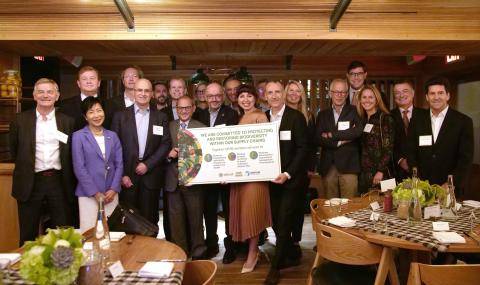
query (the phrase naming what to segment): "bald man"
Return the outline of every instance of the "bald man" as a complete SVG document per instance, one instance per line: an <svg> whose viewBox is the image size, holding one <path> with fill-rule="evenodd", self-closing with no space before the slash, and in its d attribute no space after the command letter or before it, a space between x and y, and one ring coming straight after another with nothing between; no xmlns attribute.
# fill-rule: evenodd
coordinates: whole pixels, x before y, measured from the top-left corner
<svg viewBox="0 0 480 285"><path fill-rule="evenodd" d="M146 79L138 79L134 86L134 93L135 103L131 106L122 111L117 112L114 116L112 123L112 130L116 132L122 144L123 152L124 170L124 174L122 178L122 190L120 194L120 200L138 209L143 216L156 225L159 219L159 194L161 187L162 176L164 171L162 162L166 159L168 153L171 147L171 139L168 127L168 120L167 115L155 108L150 108L150 100L152 97L152 85L150 81Z"/></svg>

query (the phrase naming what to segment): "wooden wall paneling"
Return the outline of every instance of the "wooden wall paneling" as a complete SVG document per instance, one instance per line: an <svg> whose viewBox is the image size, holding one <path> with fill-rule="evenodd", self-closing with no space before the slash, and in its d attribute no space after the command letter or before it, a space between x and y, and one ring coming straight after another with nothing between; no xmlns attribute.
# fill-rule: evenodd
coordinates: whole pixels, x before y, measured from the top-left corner
<svg viewBox="0 0 480 285"><path fill-rule="evenodd" d="M12 177L14 165L12 164L1 163L0 166L0 227L0 252L10 251L18 248L19 242L19 233L18 216L16 200L11 196L12 182Z"/></svg>

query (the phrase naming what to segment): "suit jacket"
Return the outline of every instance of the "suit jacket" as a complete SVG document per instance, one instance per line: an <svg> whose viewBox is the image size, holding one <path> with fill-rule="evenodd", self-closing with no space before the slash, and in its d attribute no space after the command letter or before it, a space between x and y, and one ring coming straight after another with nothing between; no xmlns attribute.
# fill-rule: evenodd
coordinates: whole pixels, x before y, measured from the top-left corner
<svg viewBox="0 0 480 285"><path fill-rule="evenodd" d="M171 146L171 139L168 127L168 120L166 115L155 108L151 107L149 113L149 124L144 156L142 162L148 167L148 171L143 176L143 181L146 186L151 189L161 189L162 163L169 151ZM124 175L130 177L134 185L139 178L135 173L135 169L139 162L139 157L138 148L139 148L134 109L135 104L123 110L116 113L113 118L111 129L116 132L121 142L123 149ZM163 131L163 135L157 135L153 134L153 125L162 127Z"/></svg>
<svg viewBox="0 0 480 285"><path fill-rule="evenodd" d="M214 126L226 124L224 125L237 125L239 120L239 117L237 112L231 108L223 104L222 105L219 110L219 112L216 119L214 123ZM204 124L205 126L210 127L210 114L207 107L207 109L199 111L198 116L198 120Z"/></svg>
<svg viewBox="0 0 480 285"><path fill-rule="evenodd" d="M83 115L81 109L81 105L82 101L80 95L77 95L63 100L59 102L59 111L73 118L74 120L74 131L76 131L83 128L87 123Z"/></svg>
<svg viewBox="0 0 480 285"><path fill-rule="evenodd" d="M166 175L165 182L165 190L171 192L175 191L177 187L178 183L178 161L179 160L175 159L168 162L167 163ZM169 123L169 127L170 133L172 137L172 148L178 147L178 139L177 137L180 124L180 120L176 120ZM191 119L188 124L187 128L198 128L205 127L205 125L198 121L193 119Z"/></svg>
<svg viewBox="0 0 480 285"><path fill-rule="evenodd" d="M420 179L425 179L432 183L441 185L447 181L447 176L451 173L454 177L454 183L460 193L465 188L467 173L472 163L474 146L473 131L473 122L471 118L449 107L443 122L436 141L433 143L433 139L430 114L429 110L425 112L421 113L410 121L408 136L408 151L407 160L410 167L417 167ZM432 146L419 146L419 137L428 135L432 136Z"/></svg>
<svg viewBox="0 0 480 285"><path fill-rule="evenodd" d="M162 112L167 115L168 121L170 122L174 120L174 116L172 107L171 105L167 105L166 107L160 110Z"/></svg>
<svg viewBox="0 0 480 285"><path fill-rule="evenodd" d="M359 140L363 131L363 123L357 112L355 106L349 104L345 104L339 116L338 122L345 121L349 121L350 129L339 131L335 121L332 107L322 111L318 114L316 124L316 143L322 147L319 169L319 173L323 176L327 174L331 166L335 166L340 173L360 173ZM332 138L323 138L321 134L325 132L332 132ZM337 146L339 141L351 141L348 143Z"/></svg>
<svg viewBox="0 0 480 285"><path fill-rule="evenodd" d="M28 200L33 189L34 185L35 161L36 133L36 109L32 109L18 114L10 126L10 152L15 164L15 168L13 174L12 196L19 201L24 202ZM72 202L74 199L75 178L73 174L71 160L71 135L74 129L74 119L66 115L59 112L55 112L55 117L58 130L69 136L67 144L59 142L60 161L61 165L62 186L66 194L67 199Z"/></svg>
<svg viewBox="0 0 480 285"><path fill-rule="evenodd" d="M402 179L407 177L409 175L405 171L398 166L399 160L403 158L406 159L407 157L407 134L405 133L402 115L398 107L394 109L390 113L394 120L395 124L395 137L393 154L393 158L394 162L397 167L397 176L401 177ZM426 112L425 109L413 107L412 114L410 121L416 118L420 114L418 113Z"/></svg>
<svg viewBox="0 0 480 285"><path fill-rule="evenodd" d="M125 110L127 108L126 107L123 94L120 96L113 97L106 101L104 106L105 110L105 118L104 127L111 130L111 126L113 118L116 112Z"/></svg>
<svg viewBox="0 0 480 285"><path fill-rule="evenodd" d="M282 172L288 172L291 178L284 183L283 186L288 189L296 189L304 185L307 178L307 166L306 160L309 149L307 141L307 127L305 118L302 113L287 106L286 106L280 123L279 132L290 132L290 140L279 140L280 147L281 169ZM270 120L270 111L264 112Z"/></svg>
<svg viewBox="0 0 480 285"><path fill-rule="evenodd" d="M103 156L99 146L88 126L85 126L84 128L74 133L72 139L72 156L74 171L78 181L76 189L76 195L80 197L90 197L96 194L97 192L104 193L111 188L118 193L122 190L120 185L123 173L123 169L122 148L119 140L117 134L111 131L104 129L105 147L105 159Z"/></svg>

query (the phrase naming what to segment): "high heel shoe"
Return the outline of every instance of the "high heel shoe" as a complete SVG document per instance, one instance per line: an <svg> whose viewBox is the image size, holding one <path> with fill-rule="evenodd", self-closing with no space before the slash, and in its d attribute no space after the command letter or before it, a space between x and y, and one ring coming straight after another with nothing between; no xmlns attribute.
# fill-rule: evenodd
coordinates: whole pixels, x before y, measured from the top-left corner
<svg viewBox="0 0 480 285"><path fill-rule="evenodd" d="M243 266L241 271L242 275L244 273L248 273L253 271L256 266L257 263L259 258L260 253L258 252L254 261L253 265L250 267L246 267L246 262Z"/></svg>

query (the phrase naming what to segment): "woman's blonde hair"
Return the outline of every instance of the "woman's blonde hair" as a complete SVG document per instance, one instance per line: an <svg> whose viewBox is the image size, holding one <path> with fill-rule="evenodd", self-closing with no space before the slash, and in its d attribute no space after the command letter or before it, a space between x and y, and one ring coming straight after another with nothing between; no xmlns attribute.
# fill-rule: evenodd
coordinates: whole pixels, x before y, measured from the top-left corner
<svg viewBox="0 0 480 285"><path fill-rule="evenodd" d="M358 101L356 106L358 114L363 118L366 117L366 113L360 102L362 94L367 90L371 90L375 97L377 103L376 104L377 109L379 109L384 113L389 115L389 111L386 107L382 99L381 93L380 92L375 86L366 84L358 93L357 96Z"/></svg>
<svg viewBox="0 0 480 285"><path fill-rule="evenodd" d="M307 122L308 122L309 118L309 115L307 107L307 103L306 94L303 85L299 82L294 80L290 80L286 85L285 90L285 96L289 95L288 94L288 89L292 84L296 85L299 90L300 90L301 98L299 103L300 107L300 110L297 105L297 110L301 112L304 116Z"/></svg>

